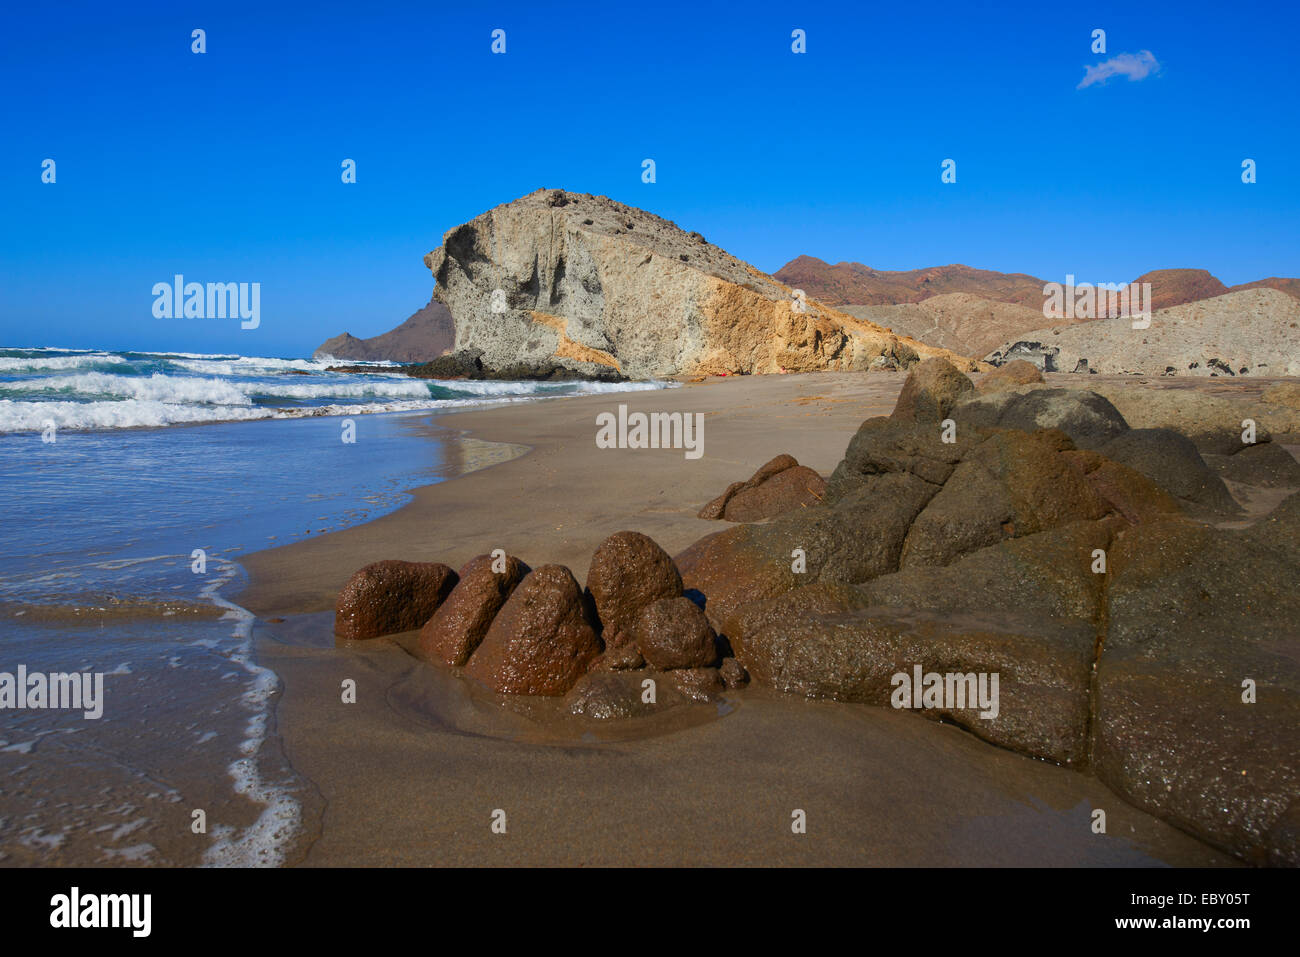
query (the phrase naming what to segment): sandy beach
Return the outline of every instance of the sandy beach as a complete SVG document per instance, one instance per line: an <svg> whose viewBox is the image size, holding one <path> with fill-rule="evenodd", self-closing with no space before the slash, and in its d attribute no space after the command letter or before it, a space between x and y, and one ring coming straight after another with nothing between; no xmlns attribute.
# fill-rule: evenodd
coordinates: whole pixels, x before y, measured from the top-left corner
<svg viewBox="0 0 1300 957"><path fill-rule="evenodd" d="M234 599L258 616L256 656L280 677L275 745L309 786L303 801L304 832L288 862L314 866L355 865L1231 865L1235 860L1125 803L1094 777L995 747L954 726L887 709L782 696L755 687L725 694L722 705L683 705L657 717L605 722L562 715L558 700L507 701L453 672L416 659L412 634L355 643L335 641L332 611L337 591L358 567L382 559L446 562L454 567L498 547L532 564L563 563L583 582L594 547L623 528L644 532L673 554L721 525L695 517L703 504L780 452L829 475L861 420L891 411L903 374L819 374L709 379L666 391L580 397L438 416L437 427L461 431L461 477L415 490L411 503L370 523L246 557L250 586ZM704 412L704 456L688 461L681 450L597 449L595 416L621 404L633 411ZM1089 824L1093 808L1107 811L1107 834L1093 834ZM347 678L356 681L356 704L343 703L340 689ZM794 812L806 813L807 833L792 833ZM490 828L496 811L505 811L505 834Z"/></svg>

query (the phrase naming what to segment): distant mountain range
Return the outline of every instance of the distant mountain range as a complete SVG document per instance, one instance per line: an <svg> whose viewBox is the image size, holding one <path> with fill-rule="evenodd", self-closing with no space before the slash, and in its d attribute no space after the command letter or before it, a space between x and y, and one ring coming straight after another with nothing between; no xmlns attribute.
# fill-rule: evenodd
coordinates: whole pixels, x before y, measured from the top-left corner
<svg viewBox="0 0 1300 957"><path fill-rule="evenodd" d="M359 361L390 361L414 363L432 361L453 347L455 336L454 325L450 311L441 303L431 299L427 305L414 313L398 326L386 333L366 339L357 338L346 332L325 341L314 351L313 358L331 357L342 360Z"/></svg>
<svg viewBox="0 0 1300 957"><path fill-rule="evenodd" d="M791 261L775 273L773 277L793 288L802 289L808 297L835 306L874 306L918 303L932 297L963 292L994 302L1012 303L1042 311L1045 280L1024 273L1004 273L958 265L950 265L903 271L877 270L859 263L843 262L833 265L806 254ZM1162 309L1211 298L1242 289L1267 286L1300 298L1300 279L1275 277L1229 287L1204 269L1177 268L1153 270L1132 281L1151 283L1153 309ZM1050 281L1064 282L1063 275Z"/></svg>

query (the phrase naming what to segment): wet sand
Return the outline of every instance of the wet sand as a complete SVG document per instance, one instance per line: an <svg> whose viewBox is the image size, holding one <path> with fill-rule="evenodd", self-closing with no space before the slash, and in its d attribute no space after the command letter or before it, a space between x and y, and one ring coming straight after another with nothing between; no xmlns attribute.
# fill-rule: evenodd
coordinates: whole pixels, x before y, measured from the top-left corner
<svg viewBox="0 0 1300 957"><path fill-rule="evenodd" d="M723 705L687 705L654 717L611 723L559 717L557 703L504 701L450 671L419 661L408 652L412 635L337 646L331 631L336 590L363 564L386 558L461 563L499 546L531 563L566 563L582 582L594 547L621 528L643 531L673 553L724 525L694 517L704 503L781 451L827 475L862 419L890 411L904 376L884 373L715 379L673 390L585 397L441 416L437 425L465 430L477 441L528 447L527 453L415 492L411 504L368 524L246 557L251 586L234 599L262 618L256 633L258 662L276 671L283 685L276 711L277 746L305 782L304 833L289 861L307 865L697 864L718 865L1222 865L1235 860L1127 805L1092 776L998 749L951 725L885 709L785 697L754 688L727 694ZM595 416L624 402L630 410L705 413L704 456L688 461L681 450L601 450L595 446ZM1107 834L1091 832L1092 809L1107 811ZM341 701L344 680L356 681L356 704ZM792 833L794 811L806 812L807 834ZM496 810L505 811L506 834L490 829Z"/></svg>

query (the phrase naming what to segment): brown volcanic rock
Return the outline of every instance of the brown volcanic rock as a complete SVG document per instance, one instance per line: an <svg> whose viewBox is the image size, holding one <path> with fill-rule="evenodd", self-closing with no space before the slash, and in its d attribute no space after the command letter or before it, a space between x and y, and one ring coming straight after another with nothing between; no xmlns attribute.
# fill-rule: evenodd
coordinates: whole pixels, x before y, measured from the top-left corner
<svg viewBox="0 0 1300 957"><path fill-rule="evenodd" d="M1222 481L1205 462L1192 441L1180 433L1170 429L1132 429L1118 435L1097 450L1108 459L1130 467L1146 476L1194 510L1207 516L1230 516L1240 513L1241 509Z"/></svg>
<svg viewBox="0 0 1300 957"><path fill-rule="evenodd" d="M437 610L457 582L457 573L445 564L385 560L365 566L352 576L336 598L335 633L340 638L355 640L367 639L414 630L421 627Z"/></svg>
<svg viewBox="0 0 1300 957"><path fill-rule="evenodd" d="M602 650L581 591L570 570L560 565L544 565L529 573L510 595L466 665L466 674L477 679L498 693L556 696L566 694Z"/></svg>
<svg viewBox="0 0 1300 957"><path fill-rule="evenodd" d="M1077 763L1085 756L1089 684L1095 635L1089 627L1003 614L969 622L943 615L875 607L816 619L794 618L766 628L746 640L740 660L755 681L788 693L891 707L895 689L894 676L903 674L910 680L917 665L923 674L998 675L998 715L982 719L979 707L954 701L921 712L930 718L947 718L987 740L1036 756L1064 763Z"/></svg>
<svg viewBox="0 0 1300 957"><path fill-rule="evenodd" d="M976 385L977 393L986 394L1016 388L1020 386L1044 382L1043 376L1037 366L1025 360L1016 359L997 368L992 372L984 375Z"/></svg>
<svg viewBox="0 0 1300 957"><path fill-rule="evenodd" d="M1231 455L1216 455L1207 453L1202 456L1206 464L1222 478L1243 484L1263 488L1300 488L1300 463L1282 446L1272 442L1260 442L1255 444L1242 446Z"/></svg>
<svg viewBox="0 0 1300 957"><path fill-rule="evenodd" d="M512 556L505 556L503 572L493 572L494 561L491 555L482 555L473 559L460 570L458 583L420 632L419 648L422 655L450 666L463 666L485 636L492 621L511 593L529 570L523 562Z"/></svg>
<svg viewBox="0 0 1300 957"><path fill-rule="evenodd" d="M1145 475L1127 466L1113 461L1094 451L1080 450L1066 450L1062 454L1069 463L1083 473L1092 487L1103 500L1131 525L1182 515L1183 509L1175 498Z"/></svg>
<svg viewBox="0 0 1300 957"><path fill-rule="evenodd" d="M758 681L800 694L890 705L893 675L921 665L924 672L999 673L1000 714L986 720L968 708L927 711L930 717L948 717L989 741L1062 763L1078 765L1086 763L1090 675L1104 600L1104 576L1091 572L1093 549L1108 548L1120 523L1110 520L1073 523L974 552L946 567L914 567L855 586L807 586L745 610L743 626L732 639L738 657Z"/></svg>
<svg viewBox="0 0 1300 957"><path fill-rule="evenodd" d="M891 417L913 422L939 422L946 418L962 396L975 390L970 379L950 363L941 358L929 358L920 363L910 371L900 393Z"/></svg>
<svg viewBox="0 0 1300 957"><path fill-rule="evenodd" d="M860 582L896 570L906 531L937 488L909 472L859 476L854 488L834 503L787 513L766 524L742 525L702 538L676 557L685 587L705 596L708 619L721 634L730 635L735 624L731 616L746 605L781 594L802 585L816 583L832 584ZM801 560L803 571L794 570Z"/></svg>
<svg viewBox="0 0 1300 957"><path fill-rule="evenodd" d="M812 256L801 256L788 263L773 275L791 288L803 289L809 297L832 305L855 304L881 305L918 302L934 296L953 293L971 293L982 298L1002 302L1012 302L1042 310L1044 281L1025 274L1007 274L960 265L952 265L904 271L876 270L862 264L842 262L833 266Z"/></svg>
<svg viewBox="0 0 1300 957"><path fill-rule="evenodd" d="M813 470L799 464L792 456L783 454L772 459L758 470L748 481L731 484L723 494L706 505L697 516L704 519L722 519L735 522L753 522L770 518L792 509L819 504L825 499L826 481Z"/></svg>
<svg viewBox="0 0 1300 957"><path fill-rule="evenodd" d="M685 668L703 668L713 666L718 660L715 633L703 611L687 597L662 598L645 606L640 610L630 632L638 650L650 666L663 671Z"/></svg>
<svg viewBox="0 0 1300 957"><path fill-rule="evenodd" d="M593 555L587 578L586 590L592 601L601 624L605 645L614 647L632 640L629 631L641 609L658 599L681 597L683 589L681 576L672 558L648 536L635 531L621 531L610 536L598 546Z"/></svg>
<svg viewBox="0 0 1300 957"><path fill-rule="evenodd" d="M595 671L581 677L566 696L565 702L570 713L596 719L644 717L686 703L686 699L678 692L672 682L659 673L644 671ZM654 702L645 702L643 683L650 679L656 683Z"/></svg>
<svg viewBox="0 0 1300 957"><path fill-rule="evenodd" d="M1300 865L1295 845L1272 844L1271 834L1300 799L1300 651L1296 640L1300 606L1300 495L1292 495L1254 527L1227 532L1179 519L1137 527L1120 536L1109 554L1108 631L1097 668L1095 763L1099 777L1126 800L1214 844L1254 861ZM1256 703L1243 702L1243 684L1248 678L1257 684Z"/></svg>
<svg viewBox="0 0 1300 957"><path fill-rule="evenodd" d="M964 553L1075 521L1100 519L1109 509L1087 480L1062 457L1052 435L1006 431L993 434L965 456L940 491L932 498L909 529L901 558L901 565L946 565Z"/></svg>

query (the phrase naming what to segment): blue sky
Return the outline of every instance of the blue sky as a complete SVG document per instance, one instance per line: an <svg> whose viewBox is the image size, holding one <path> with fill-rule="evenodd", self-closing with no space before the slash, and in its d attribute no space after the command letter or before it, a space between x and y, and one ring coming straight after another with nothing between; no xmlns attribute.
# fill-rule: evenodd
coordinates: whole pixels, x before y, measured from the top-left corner
<svg viewBox="0 0 1300 957"><path fill-rule="evenodd" d="M901 270L956 262L1058 280L1124 281L1154 267L1207 267L1228 285L1272 275L1300 276L1299 68L1292 49L1300 19L1293 4L1061 4L407 3L223 4L6 4L0 27L0 344L301 355L343 329L363 337L385 331L427 301L433 283L421 261L448 228L541 186L602 194L655 211L770 272L799 254ZM191 280L261 282L261 327L243 332L236 321L154 319L151 286L180 272ZM1119 77L1078 89L1088 65L1148 50L1160 67L1140 81ZM490 53L492 29L506 29L507 54ZM343 158L357 161L357 184L339 181ZM940 183L940 162L956 159L957 183ZM1258 183L1241 183L1242 159L1256 159ZM807 31L807 54L790 52L792 29ZM1090 51L1092 29L1107 30L1107 54ZM190 52L192 29L206 30L207 53ZM641 183L642 159L657 161L657 183ZM56 160L57 182L41 183L43 159Z"/></svg>

